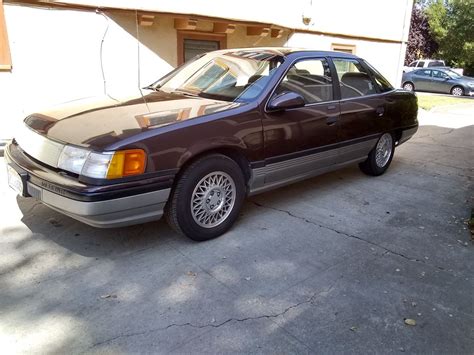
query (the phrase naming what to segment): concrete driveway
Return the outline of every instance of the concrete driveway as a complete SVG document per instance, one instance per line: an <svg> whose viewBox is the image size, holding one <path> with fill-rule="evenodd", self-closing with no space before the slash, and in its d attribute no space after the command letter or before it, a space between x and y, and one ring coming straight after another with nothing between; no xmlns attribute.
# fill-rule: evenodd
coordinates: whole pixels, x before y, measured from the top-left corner
<svg viewBox="0 0 474 355"><path fill-rule="evenodd" d="M236 226L222 238L203 243L196 243L174 234L163 221L133 227L110 230L94 229L61 215L30 199L17 198L7 187L3 168L0 177L1 220L0 231L0 341L3 353L271 353L472 353L474 346L474 253L466 222L471 213L473 164L474 105L420 116L421 126L414 139L400 147L388 172L377 178L365 176L355 166L248 199ZM405 319L413 319L417 325L405 325Z"/></svg>

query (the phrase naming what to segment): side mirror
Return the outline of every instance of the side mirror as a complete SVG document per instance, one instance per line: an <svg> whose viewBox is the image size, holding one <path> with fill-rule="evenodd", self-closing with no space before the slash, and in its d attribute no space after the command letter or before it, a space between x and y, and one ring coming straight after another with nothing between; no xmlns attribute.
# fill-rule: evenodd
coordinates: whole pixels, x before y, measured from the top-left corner
<svg viewBox="0 0 474 355"><path fill-rule="evenodd" d="M295 93L296 92L287 91L276 96L272 98L268 106L268 109L273 111L280 110L302 107L305 105L305 101L303 97L299 94Z"/></svg>

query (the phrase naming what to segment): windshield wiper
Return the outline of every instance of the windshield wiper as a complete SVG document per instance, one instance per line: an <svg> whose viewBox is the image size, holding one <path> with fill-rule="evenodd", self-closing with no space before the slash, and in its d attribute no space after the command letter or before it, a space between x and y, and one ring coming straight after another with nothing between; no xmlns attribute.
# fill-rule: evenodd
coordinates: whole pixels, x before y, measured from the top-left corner
<svg viewBox="0 0 474 355"><path fill-rule="evenodd" d="M159 87L154 87L151 83L151 85L146 86L141 89L147 89L155 91L159 91Z"/></svg>
<svg viewBox="0 0 474 355"><path fill-rule="evenodd" d="M182 94L188 96L194 97L198 97L199 95L195 93L185 90L181 89L180 89L179 88L174 90L173 89L172 93L177 93Z"/></svg>

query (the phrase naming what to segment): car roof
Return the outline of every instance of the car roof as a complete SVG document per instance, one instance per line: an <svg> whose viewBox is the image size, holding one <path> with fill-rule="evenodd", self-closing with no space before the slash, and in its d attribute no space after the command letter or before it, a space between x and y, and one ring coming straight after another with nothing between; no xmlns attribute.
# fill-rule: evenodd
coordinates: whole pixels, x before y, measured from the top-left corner
<svg viewBox="0 0 474 355"><path fill-rule="evenodd" d="M253 53L257 53L273 55L279 55L285 57L295 54L308 54L318 56L324 56L337 57L357 59L360 58L355 55L349 53L333 51L327 51L315 49L302 48L282 47L251 47L247 48L237 48L220 50L219 52L223 53L246 53L244 52Z"/></svg>

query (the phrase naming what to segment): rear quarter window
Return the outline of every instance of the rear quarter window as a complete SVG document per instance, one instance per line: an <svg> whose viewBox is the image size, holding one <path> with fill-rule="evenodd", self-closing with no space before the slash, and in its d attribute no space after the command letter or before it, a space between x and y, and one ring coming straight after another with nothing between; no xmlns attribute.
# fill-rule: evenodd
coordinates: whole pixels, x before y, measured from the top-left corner
<svg viewBox="0 0 474 355"><path fill-rule="evenodd" d="M428 63L428 67L433 67L444 66L444 63L440 61L433 61Z"/></svg>

